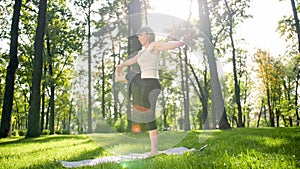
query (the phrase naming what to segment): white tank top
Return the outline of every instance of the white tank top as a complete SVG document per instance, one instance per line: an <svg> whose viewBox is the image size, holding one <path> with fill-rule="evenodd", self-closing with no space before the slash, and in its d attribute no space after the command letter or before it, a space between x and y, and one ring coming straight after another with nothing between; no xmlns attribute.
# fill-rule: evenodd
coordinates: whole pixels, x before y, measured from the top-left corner
<svg viewBox="0 0 300 169"><path fill-rule="evenodd" d="M139 57L137 61L140 66L141 70L141 78L152 78L159 79L158 68L159 63L160 59L160 54L157 55L150 52L152 51L145 49L141 55Z"/></svg>

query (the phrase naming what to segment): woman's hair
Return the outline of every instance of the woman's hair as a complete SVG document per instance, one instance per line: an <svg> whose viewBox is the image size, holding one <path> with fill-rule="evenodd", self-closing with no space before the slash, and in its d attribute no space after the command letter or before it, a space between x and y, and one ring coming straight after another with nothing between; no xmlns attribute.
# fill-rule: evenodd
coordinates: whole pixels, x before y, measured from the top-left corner
<svg viewBox="0 0 300 169"><path fill-rule="evenodd" d="M149 41L152 42L156 41L155 40L155 35L153 30L149 27L141 27L137 32L137 34L144 33L148 34L149 35L150 35Z"/></svg>

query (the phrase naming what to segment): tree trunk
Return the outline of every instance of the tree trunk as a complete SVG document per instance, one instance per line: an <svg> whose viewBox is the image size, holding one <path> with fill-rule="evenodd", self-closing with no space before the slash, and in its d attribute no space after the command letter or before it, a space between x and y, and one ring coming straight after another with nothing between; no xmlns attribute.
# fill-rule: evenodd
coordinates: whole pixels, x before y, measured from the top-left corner
<svg viewBox="0 0 300 169"><path fill-rule="evenodd" d="M296 30L298 41L298 52L300 52L300 28L298 16L297 9L295 3L295 1L293 0L291 0L291 3L294 17Z"/></svg>
<svg viewBox="0 0 300 169"><path fill-rule="evenodd" d="M297 121L296 125L299 126L300 121L299 114L298 109L299 111L298 105L297 107L298 103L298 89L300 77L300 71L298 68L297 74L295 90L295 104L294 102L295 108L295 112Z"/></svg>
<svg viewBox="0 0 300 169"><path fill-rule="evenodd" d="M104 56L105 56L103 53L102 58L102 87L101 85L102 95L101 106L102 112L101 110L102 114L102 118L105 119L105 113L106 115L105 110L105 69Z"/></svg>
<svg viewBox="0 0 300 169"><path fill-rule="evenodd" d="M180 67L181 83L182 96L183 102L183 116L181 116L183 124L184 129L186 132L185 128L186 124L185 126L186 107L187 103L186 102L186 95L185 84L186 86L184 76L184 71L183 67L184 67L182 55L181 57L182 52L181 54L181 49L179 49L180 66Z"/></svg>
<svg viewBox="0 0 300 169"><path fill-rule="evenodd" d="M169 126L167 119L168 113L168 109L166 107L166 100L167 100L169 99L165 97L164 91L160 92L162 93L162 105L161 103L162 107L162 126L163 130L167 129Z"/></svg>
<svg viewBox="0 0 300 169"><path fill-rule="evenodd" d="M256 128L257 127L258 128L260 124L260 120L263 109L263 103L262 103L258 117L257 124ZM262 100L262 102L263 102L263 101Z"/></svg>
<svg viewBox="0 0 300 169"><path fill-rule="evenodd" d="M71 134L71 123L73 108L72 103L73 101L73 97L70 103L70 106L68 116L68 126L67 131L68 129L69 134Z"/></svg>
<svg viewBox="0 0 300 169"><path fill-rule="evenodd" d="M183 90L185 91L184 100L184 129L185 131L189 131L191 129L190 126L190 118L189 101L189 93L188 76L189 78L188 71L188 67L187 50L187 46L185 46L184 51L184 69L185 79L184 84L185 82L184 88Z"/></svg>
<svg viewBox="0 0 300 169"><path fill-rule="evenodd" d="M207 79L208 79L207 77L208 71L206 66L204 73L205 71L204 76L204 88L202 102L203 115L204 129L208 129L210 128L210 124L208 118L208 92L209 84Z"/></svg>
<svg viewBox="0 0 300 169"><path fill-rule="evenodd" d="M50 103L50 99L49 101L46 113L46 120L45 129L49 129L49 119L50 105L49 107Z"/></svg>
<svg viewBox="0 0 300 169"><path fill-rule="evenodd" d="M114 76L113 77L112 80L112 87L114 103L113 102L114 106L114 121L116 122L118 119L118 114L122 114L119 112L118 111L118 106L120 105L119 101L118 96L119 91L116 90L116 84ZM115 75L116 67L117 64L116 61L117 56L120 56L120 53L116 54L115 50L115 46L113 36L112 38L112 34L110 31L110 38L112 42L112 47L111 51L112 49L113 63L113 75L114 75Z"/></svg>
<svg viewBox="0 0 300 169"><path fill-rule="evenodd" d="M54 77L53 68L53 56L51 54L50 45L50 41L48 33L46 34L47 52L49 59L49 74L51 79L50 82L49 87L50 85L50 98L49 102L50 118L49 123L50 135L53 135L55 132L54 122L55 120L55 101L54 97L55 93Z"/></svg>
<svg viewBox="0 0 300 169"><path fill-rule="evenodd" d="M276 127L280 127L279 122L280 124L280 115L281 113L279 109L274 110L276 111Z"/></svg>
<svg viewBox="0 0 300 169"><path fill-rule="evenodd" d="M219 78L218 80L218 75L216 63L216 59L214 53L214 47L212 43L211 24L210 24L208 7L207 0L198 0L199 6L199 13L200 19L202 22L200 24L200 32L202 32L202 36L204 39L204 44L205 54L207 57L210 70L211 82L210 80L211 85L212 95L212 107L213 123L213 128L216 128L216 123L218 119L219 122L219 128L222 129L226 129L230 128L225 110L223 96L222 98L222 93Z"/></svg>
<svg viewBox="0 0 300 169"><path fill-rule="evenodd" d="M291 0L291 3L294 17L296 30L297 34L298 42L298 51L300 54L300 27L299 23L298 14L295 2L294 0ZM296 83L295 98L295 104L296 110L295 112L297 120L297 124L295 125L299 126L300 119L299 116L298 109L299 111L298 106L298 99L297 95L298 82L300 78L300 71L299 69L297 70L298 69L295 70L299 73L297 73Z"/></svg>
<svg viewBox="0 0 300 169"><path fill-rule="evenodd" d="M141 4L140 0L131 0L128 6L128 31L128 55L129 57L134 56L135 53L140 50L142 46L141 45L138 40L138 38L136 34L137 30L141 27ZM127 131L130 131L131 129L132 122L128 119L131 119L131 108L130 97L128 93L129 98L128 96L127 101L128 99L127 106ZM132 65L130 69L129 67L128 70L131 69L134 71L139 71L139 67L136 63L135 65Z"/></svg>
<svg viewBox="0 0 300 169"><path fill-rule="evenodd" d="M54 111L55 104L54 97L55 91L54 93L55 89L55 88L53 80L50 83L50 98L49 102L50 114L49 123L50 135L54 134L55 132L55 109ZM49 69L51 70L49 70L52 78L53 76L52 63L50 63L50 67Z"/></svg>
<svg viewBox="0 0 300 169"><path fill-rule="evenodd" d="M229 30L229 35L231 42L232 52L232 56L233 70L234 76L235 94L235 101L237 105L238 109L238 122L237 127L243 127L242 112L241 104L240 99L240 88L237 75L236 60L236 52L233 36L233 15L230 8L229 7L226 0L225 1L226 7L229 14L229 26L230 26Z"/></svg>
<svg viewBox="0 0 300 169"><path fill-rule="evenodd" d="M200 127L202 130L202 125L204 125L204 129L209 129L209 120L207 120L208 112L208 93L207 70L206 66L203 74L204 78L204 87L201 86L198 76L197 76L195 71L192 65L190 64L189 63L189 67L191 70L196 82L199 89L200 95L199 93L199 98L201 102L202 106L202 118L199 116L198 118L200 122Z"/></svg>
<svg viewBox="0 0 300 169"><path fill-rule="evenodd" d="M91 22L90 18L91 12L91 6L92 2L89 1L88 4L87 23L88 21L88 115L87 113L88 121L88 126L87 133L92 133L92 105L91 86L91 53L91 41L90 43L91 35Z"/></svg>
<svg viewBox="0 0 300 169"><path fill-rule="evenodd" d="M45 124L45 95L46 85L44 82L42 85L42 99L41 97L42 101L41 99L42 104L41 109L42 107L41 114L41 133L45 127L46 128L44 124ZM47 71L47 67L45 64L44 66L44 75L45 77Z"/></svg>
<svg viewBox="0 0 300 169"><path fill-rule="evenodd" d="M42 75L43 55L44 32L45 28L46 16L47 0L40 0L39 4L38 21L37 29L34 47L34 67L32 83L31 95L30 102L30 106L28 118L28 131L26 137L36 137L40 136L40 107L41 95L40 91Z"/></svg>
<svg viewBox="0 0 300 169"><path fill-rule="evenodd" d="M15 0L14 10L13 14L11 30L10 56L10 60L9 64L7 68L6 77L5 89L3 106L2 113L1 123L0 134L0 138L5 138L10 136L11 135L12 127L12 113L13 105L15 77L16 72L19 63L17 55L18 47L18 42L19 20L20 12L22 4L22 0Z"/></svg>
<svg viewBox="0 0 300 169"><path fill-rule="evenodd" d="M275 127L274 118L274 114L271 104L271 96L270 92L271 94L269 87L270 89L269 83L267 83L267 90L266 88L267 92L267 103L269 115L270 127Z"/></svg>

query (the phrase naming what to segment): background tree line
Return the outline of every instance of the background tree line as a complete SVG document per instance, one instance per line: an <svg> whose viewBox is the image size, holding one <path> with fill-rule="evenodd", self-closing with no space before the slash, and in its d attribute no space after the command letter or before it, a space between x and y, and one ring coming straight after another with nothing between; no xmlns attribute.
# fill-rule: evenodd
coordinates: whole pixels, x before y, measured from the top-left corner
<svg viewBox="0 0 300 169"><path fill-rule="evenodd" d="M1 46L0 86L1 137L6 137L10 135L12 130L27 130L27 137L36 137L46 130L51 134L63 131L67 133L77 133L108 132L115 130L122 132L127 131L130 127L130 122L126 118L131 115L129 99L126 84L116 83L113 78L115 67L120 61L132 56L141 47L134 34L138 28L147 22L147 11L151 8L148 1L132 0L128 1L122 0L93 1L87 0L79 1L75 0L65 1L30 0L26 1L15 0L15 4L0 2L1 13L0 36L1 41L7 45ZM254 54L243 48L244 40L236 38L236 26L252 15L246 13L251 1L203 0L198 0L199 18L194 19L188 18L187 22L168 28L169 37L159 37L164 40L171 38L179 38L191 30L196 30L196 37L193 44L162 54L160 77L163 87L160 97L157 115L160 129L184 130L239 127L280 126L299 126L299 105L298 100L300 71L299 41L296 29L299 30L298 13L294 0L291 0L293 8L293 16L285 16L278 23L278 32L290 43L284 56L273 56L267 51L260 49ZM233 68L232 73L225 74L221 77L217 69L218 58L226 57Z"/></svg>

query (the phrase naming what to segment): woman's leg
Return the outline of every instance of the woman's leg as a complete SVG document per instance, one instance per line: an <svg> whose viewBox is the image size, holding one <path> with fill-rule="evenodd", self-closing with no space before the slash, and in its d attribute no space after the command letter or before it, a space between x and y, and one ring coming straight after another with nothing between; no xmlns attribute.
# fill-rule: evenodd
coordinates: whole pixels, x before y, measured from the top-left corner
<svg viewBox="0 0 300 169"><path fill-rule="evenodd" d="M158 129L153 129L155 130L151 130L150 129L149 134L151 145L151 154L149 155L154 155L158 153Z"/></svg>
<svg viewBox="0 0 300 169"><path fill-rule="evenodd" d="M141 93L142 93L142 105L148 108L150 110L145 112L144 111L145 115L146 119L145 119L148 126L150 142L151 142L151 152L150 156L154 155L158 153L158 131L156 123L155 110L156 104L160 91L161 87L159 81L156 79L147 79L142 81L144 87Z"/></svg>

